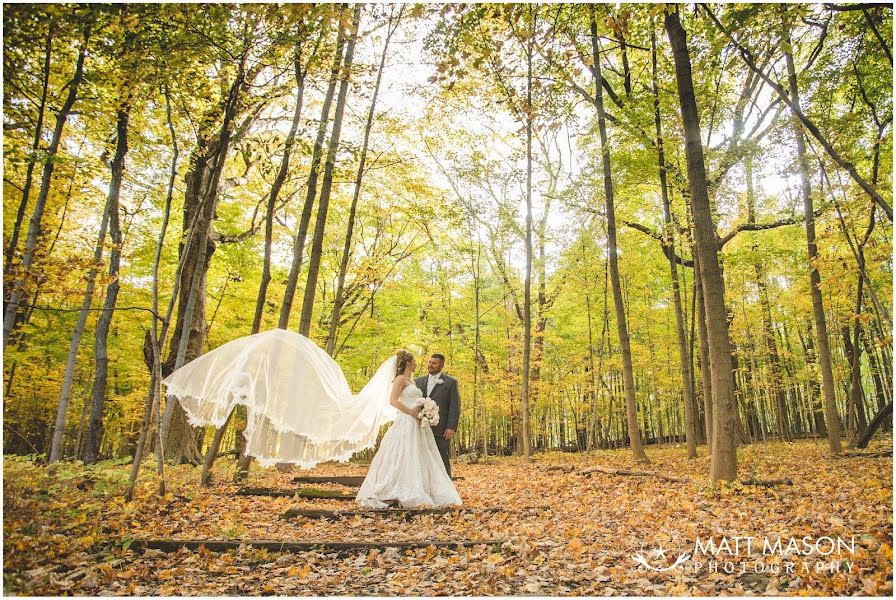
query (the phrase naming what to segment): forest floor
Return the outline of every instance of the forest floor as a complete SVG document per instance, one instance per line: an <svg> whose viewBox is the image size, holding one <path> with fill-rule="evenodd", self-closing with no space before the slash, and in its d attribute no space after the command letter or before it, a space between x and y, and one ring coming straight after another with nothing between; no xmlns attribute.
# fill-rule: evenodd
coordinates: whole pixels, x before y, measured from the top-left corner
<svg viewBox="0 0 896 600"><path fill-rule="evenodd" d="M824 440L804 440L793 443L760 443L739 448L739 478L791 479L770 487L737 483L711 488L705 445L696 460L687 461L683 445L648 446L649 466L634 463L628 450L537 454L532 464L515 457L491 458L488 463L452 465L466 512L401 519L372 514L338 520L282 519L289 508L355 509L354 502L236 495L238 487L230 483L234 460L219 460L213 487L199 487L199 469L183 466L167 468L168 494L158 498L152 462L146 462L134 503L122 500L130 466L108 462L97 465L59 464L51 471L22 457L5 456L3 474L3 595L428 595L891 595L893 590L892 456L831 458ZM496 540L501 543L456 549L426 547L404 550L387 547L340 554L326 551L280 552L243 546L228 551L130 549L132 539L203 539L366 542ZM297 475L364 475L363 464L324 464L311 471L282 472L254 467L247 485L297 490ZM592 466L646 470L689 480L679 482L650 477L580 472ZM890 434L876 438L866 452L893 450ZM678 567L660 572L682 554L689 554ZM828 538L847 542L831 554ZM649 569L633 558L639 551Z"/></svg>

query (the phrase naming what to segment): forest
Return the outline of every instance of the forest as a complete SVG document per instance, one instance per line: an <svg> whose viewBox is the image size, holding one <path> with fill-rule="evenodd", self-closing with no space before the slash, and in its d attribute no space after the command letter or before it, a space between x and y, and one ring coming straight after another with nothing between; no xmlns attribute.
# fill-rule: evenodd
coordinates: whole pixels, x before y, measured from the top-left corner
<svg viewBox="0 0 896 600"><path fill-rule="evenodd" d="M558 538L545 566L564 562L560 592L600 593L604 584L634 595L797 592L892 594L893 224L893 9L891 4L387 4L124 4L5 4L3 8L3 354L4 550L43 549L54 543L37 523L66 522L64 503L45 505L56 492L88 498L72 525L66 579L22 554L5 561L4 588L27 593L225 593L203 582L175 587L148 549L141 567L87 570L98 539L133 525L171 538L179 533L160 518L181 501L197 521L183 527L221 538L294 535L239 521L252 510L265 523L284 506L280 499L238 505L222 497L242 481L287 482L298 470L259 472L245 452L246 410L236 409L222 428L194 427L161 382L171 372L230 340L275 328L295 330L327 350L358 391L382 361L404 347L421 363L438 351L461 391L461 417L451 454L461 465L461 496L490 510L504 504L540 515L532 497L564 507L570 493L594 494L581 477L653 507L636 476L661 481L671 521L706 509L732 528L738 510L779 501L778 487L790 486L801 515L829 515L822 498L838 489L838 513L823 524L850 524L867 549L861 573L790 579L626 580L612 567L582 579L568 561L609 562L582 512L530 523L521 535ZM466 558L482 567L472 582L428 583L415 593L545 593L548 577L520 576L512 560L539 555L535 544L514 538ZM265 593L333 593L321 562L300 567L271 562L290 582ZM587 518L622 519L625 507L600 496ZM479 528L496 539L522 526L488 517ZM353 475L374 454L371 448L345 468L326 466L323 475ZM375 575L399 555L371 550L366 560ZM378 587L344 587L345 593L396 593L398 578ZM453 523L426 522L421 532L452 535ZM216 530L195 516L221 514ZM694 497L704 483L723 496ZM258 593L233 580L228 593ZM628 537L615 558L638 549ZM212 570L209 554L191 556Z"/></svg>
<svg viewBox="0 0 896 600"><path fill-rule="evenodd" d="M655 444L676 443L689 458L706 444L713 481L736 478L738 446L819 437L835 455L892 426L892 5L815 3L766 5L378 4L163 4L5 5L3 12L4 453L83 462L148 456L163 446L165 463L199 465L225 453L240 456L245 415L237 411L222 430L192 428L178 402L167 401L160 380L173 370L228 340L276 327L291 328L313 339L338 361L355 389L398 347L422 357L441 351L463 394L456 454L500 455L624 448L646 465Z"/></svg>

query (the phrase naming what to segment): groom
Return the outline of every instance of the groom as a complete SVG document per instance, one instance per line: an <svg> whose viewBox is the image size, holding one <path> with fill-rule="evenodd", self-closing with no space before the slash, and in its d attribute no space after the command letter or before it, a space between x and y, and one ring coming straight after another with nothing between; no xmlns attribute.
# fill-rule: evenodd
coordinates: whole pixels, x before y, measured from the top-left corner
<svg viewBox="0 0 896 600"><path fill-rule="evenodd" d="M445 361L444 355L435 352L428 361L427 368L429 374L416 378L415 382L417 386L423 393L424 397L429 397L439 405L439 421L437 425L431 428L447 473L451 477L451 468L449 460L449 444L454 435L458 425L460 409L460 401L457 380L447 375L442 372Z"/></svg>

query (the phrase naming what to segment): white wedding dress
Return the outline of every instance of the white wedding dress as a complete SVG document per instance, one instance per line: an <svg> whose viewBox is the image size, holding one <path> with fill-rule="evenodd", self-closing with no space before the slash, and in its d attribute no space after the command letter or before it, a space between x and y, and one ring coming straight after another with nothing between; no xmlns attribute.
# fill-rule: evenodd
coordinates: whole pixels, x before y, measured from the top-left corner
<svg viewBox="0 0 896 600"><path fill-rule="evenodd" d="M396 501L402 507L410 508L428 506L461 505L461 500L455 487L445 468L434 439L431 427L422 425L417 418L401 411L381 441L379 449L372 460L365 478L356 497L356 502L364 507L378 509L387 508L389 500ZM401 403L410 408L414 407L416 401L422 397L422 391L412 382L402 392L399 399Z"/></svg>

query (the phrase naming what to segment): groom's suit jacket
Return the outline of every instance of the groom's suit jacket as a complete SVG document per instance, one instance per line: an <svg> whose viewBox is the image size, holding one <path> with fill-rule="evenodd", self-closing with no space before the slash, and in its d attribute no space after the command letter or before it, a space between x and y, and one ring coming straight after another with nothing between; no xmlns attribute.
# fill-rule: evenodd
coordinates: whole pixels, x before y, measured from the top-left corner
<svg viewBox="0 0 896 600"><path fill-rule="evenodd" d="M428 396L439 405L439 423L432 428L434 434L440 435L447 429L457 430L460 411L460 401L457 380L447 375L443 372L440 377L444 383L434 385L432 392L427 395L428 374L415 379L416 386L422 391L424 397Z"/></svg>

